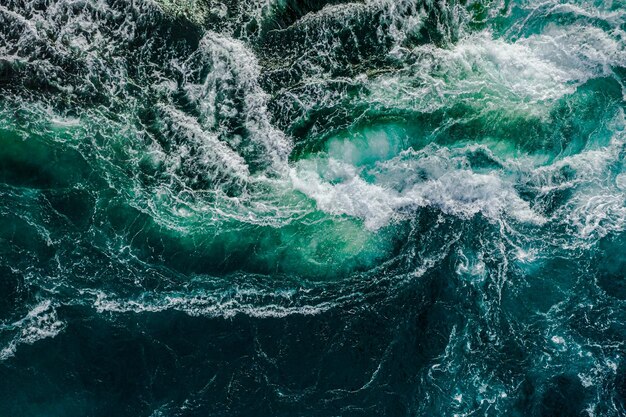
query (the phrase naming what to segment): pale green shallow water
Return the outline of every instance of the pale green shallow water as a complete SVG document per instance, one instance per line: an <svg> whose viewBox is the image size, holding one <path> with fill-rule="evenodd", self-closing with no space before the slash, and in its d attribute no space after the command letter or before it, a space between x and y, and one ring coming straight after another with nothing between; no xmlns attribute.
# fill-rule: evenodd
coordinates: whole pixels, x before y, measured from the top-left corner
<svg viewBox="0 0 626 417"><path fill-rule="evenodd" d="M0 13L0 415L23 416L562 416L622 416L626 405L626 161L626 3L618 1L417 2L413 0L319 1L113 1L3 0Z"/></svg>

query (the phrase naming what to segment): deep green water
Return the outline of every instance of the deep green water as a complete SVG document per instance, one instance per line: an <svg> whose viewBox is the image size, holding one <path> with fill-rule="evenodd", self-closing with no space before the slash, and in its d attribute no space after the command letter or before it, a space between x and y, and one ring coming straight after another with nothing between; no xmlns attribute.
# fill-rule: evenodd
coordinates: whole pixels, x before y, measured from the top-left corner
<svg viewBox="0 0 626 417"><path fill-rule="evenodd" d="M0 417L149 416L626 416L626 5L625 1L487 0L367 0L351 3L335 0L0 0Z"/></svg>

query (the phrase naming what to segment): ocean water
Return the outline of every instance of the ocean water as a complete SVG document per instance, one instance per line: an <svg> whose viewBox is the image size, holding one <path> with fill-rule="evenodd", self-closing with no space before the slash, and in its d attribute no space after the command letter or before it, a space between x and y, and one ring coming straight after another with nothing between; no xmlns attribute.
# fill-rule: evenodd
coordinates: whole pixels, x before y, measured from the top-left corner
<svg viewBox="0 0 626 417"><path fill-rule="evenodd" d="M0 417L371 416L626 416L626 2L619 0L0 0Z"/></svg>

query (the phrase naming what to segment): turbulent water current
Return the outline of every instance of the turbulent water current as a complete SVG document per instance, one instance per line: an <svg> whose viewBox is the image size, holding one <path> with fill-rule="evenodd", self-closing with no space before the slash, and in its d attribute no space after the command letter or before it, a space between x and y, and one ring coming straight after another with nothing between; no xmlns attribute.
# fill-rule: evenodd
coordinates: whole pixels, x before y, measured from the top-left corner
<svg viewBox="0 0 626 417"><path fill-rule="evenodd" d="M626 2L622 0L0 0L0 417L365 416L626 416Z"/></svg>

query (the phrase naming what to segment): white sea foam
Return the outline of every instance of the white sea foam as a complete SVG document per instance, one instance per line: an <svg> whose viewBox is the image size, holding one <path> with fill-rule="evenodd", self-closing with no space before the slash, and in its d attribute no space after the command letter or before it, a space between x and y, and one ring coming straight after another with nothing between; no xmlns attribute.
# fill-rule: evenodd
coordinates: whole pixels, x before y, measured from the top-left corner
<svg viewBox="0 0 626 417"><path fill-rule="evenodd" d="M373 174L378 178L373 183L362 179L360 170L349 164L333 159L313 161L302 161L291 173L291 180L295 188L316 201L318 208L334 215L348 215L363 219L366 227L373 230L379 229L395 219L400 219L413 209L426 206L434 206L446 213L468 218L479 213L495 220L505 213L518 220L542 224L546 219L531 210L528 204L517 195L512 184L499 177L497 173L488 174L476 173L466 168L463 154L453 155L449 149L431 146L419 152L409 150L392 159L378 164Z"/></svg>
<svg viewBox="0 0 626 417"><path fill-rule="evenodd" d="M282 132L271 125L267 108L267 95L259 85L260 68L255 55L240 41L211 32L203 37L198 50L201 65L207 65L209 70L201 84L185 83L184 89L192 102L196 103L202 114L201 122L206 129L225 129L219 125L219 118L240 117L244 120L244 125L251 137L252 145L260 147L261 154L275 167L284 164L291 150L291 143ZM240 97L218 100L217 96L224 93L238 94L242 92L243 108L239 110L233 100ZM237 138L230 132L223 132L228 134L231 146L237 149ZM196 72L199 68L193 68Z"/></svg>
<svg viewBox="0 0 626 417"><path fill-rule="evenodd" d="M149 296L135 300L118 299L100 292L94 302L94 306L98 312L104 312L125 313L158 312L170 310L179 311L192 316L221 317L229 318L239 314L260 318L275 317L283 317L293 315L316 315L324 312L333 307L331 302L322 302L316 305L294 305L291 301L289 295L281 294L273 294L251 293L243 291L229 296L222 294L160 294L154 298ZM265 302L256 306L253 300L260 297L264 298L269 297L275 302Z"/></svg>
<svg viewBox="0 0 626 417"><path fill-rule="evenodd" d="M195 119L172 107L161 107L162 115L167 124L170 131L181 137L182 141L175 154L168 154L160 153L172 174L181 169L185 164L189 164L189 170L203 170L213 177L217 177L221 174L238 181L246 181L249 176L248 166L243 158L226 144L220 141L214 133L204 130Z"/></svg>
<svg viewBox="0 0 626 417"><path fill-rule="evenodd" d="M479 172L472 171L462 153L432 146L418 152L408 151L394 159L381 154L375 170L367 170L351 157L354 152L342 157L351 148L331 142L330 155L298 162L289 173L294 188L313 199L319 209L334 215L346 215L361 218L369 229L376 230L416 207L436 206L446 213L466 217L480 213L495 220L504 214L520 221L542 224L548 220L517 194L516 185L542 183L541 192L545 194L555 187L570 188L575 192L568 205L556 215L573 225L585 236L595 233L602 235L624 227L624 198L620 190L626 182L621 176L611 177L607 168L618 160L622 139L616 139L606 148L590 148L570 157L557 158L547 166L539 159L500 161L503 168ZM391 107L428 112L462 102L480 108L482 112L510 110L515 116L548 118L554 103L593 77L612 76L612 67L626 62L625 38L620 31L606 32L595 27L572 25L547 27L540 33L513 42L495 38L488 30L468 36L449 49L426 45L414 49L415 64L403 73L365 79L372 94L370 100ZM566 165L578 173L566 182L553 183L551 179ZM388 153L393 138L387 137L388 149L378 143L376 148ZM602 179L608 176L615 179L610 185Z"/></svg>
<svg viewBox="0 0 626 417"><path fill-rule="evenodd" d="M380 16L376 35L381 39L390 34L395 44L394 49L401 45L408 35L416 33L423 27L423 22L427 14L424 5L411 0L367 0L363 2L355 2L339 4L327 4L321 10L309 13L296 22L295 26L318 25L323 25L325 21L333 21L348 22L356 16L369 12ZM323 33L322 39L330 45L335 34L326 29L316 29ZM383 26L383 22L388 24L387 28ZM444 9L443 2L440 7Z"/></svg>
<svg viewBox="0 0 626 417"><path fill-rule="evenodd" d="M558 159L554 163L526 171L523 177L527 183L534 184L544 195L554 190L570 190L572 194L568 201L554 214L555 218L574 227L580 238L601 237L611 232L626 230L626 200L621 184L621 173L614 174L614 169L622 167L623 152L626 136L623 132L626 121L623 111L619 111L613 121L608 122L615 133L608 144L602 147L591 147L577 154ZM565 180L554 180L565 167L573 173Z"/></svg>
<svg viewBox="0 0 626 417"><path fill-rule="evenodd" d="M65 327L65 323L59 319L54 305L51 300L45 300L37 305L23 318L4 328L16 332L16 334L8 345L0 350L0 360L5 360L15 355L16 350L20 344L32 344L42 339L54 337L62 331Z"/></svg>
<svg viewBox="0 0 626 417"><path fill-rule="evenodd" d="M473 106L481 106L488 110L497 106L512 108L522 112L534 112L540 115L548 109L536 105L552 101L573 92L577 86L595 76L611 76L611 66L626 62L625 37L623 33L608 33L593 27L572 25L566 27L550 26L540 34L534 35L511 42L494 36L488 30L469 35L450 48L440 48L430 44L417 47L411 52L416 62L403 73L391 75L383 75L369 81L374 100L396 108L404 107L422 111L431 111L453 103L463 101Z"/></svg>

